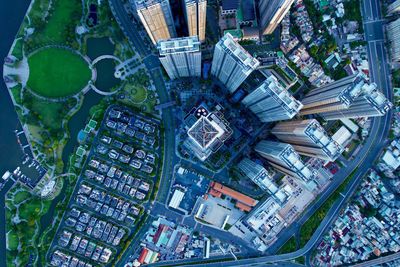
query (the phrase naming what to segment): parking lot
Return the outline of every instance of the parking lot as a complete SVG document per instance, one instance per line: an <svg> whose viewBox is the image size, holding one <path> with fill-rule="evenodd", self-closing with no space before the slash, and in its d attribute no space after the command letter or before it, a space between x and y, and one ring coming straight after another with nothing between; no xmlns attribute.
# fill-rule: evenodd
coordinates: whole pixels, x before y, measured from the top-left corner
<svg viewBox="0 0 400 267"><path fill-rule="evenodd" d="M176 167L174 175L174 183L173 188L179 187L183 187L185 190L185 194L179 206L180 208L185 210L189 213L191 213L194 206L197 200L197 198L202 196L206 193L210 180L206 178L206 177L195 172L181 167Z"/></svg>
<svg viewBox="0 0 400 267"><path fill-rule="evenodd" d="M113 258L119 253L124 242L133 231L137 219L144 211L141 204L148 199L154 184L155 174L158 169L159 156L158 152L159 132L159 124L156 120L136 114L123 107L115 106L108 109L93 141L91 149L69 203L69 207L64 214L48 256L52 266L58 266L105 266L111 263Z"/></svg>

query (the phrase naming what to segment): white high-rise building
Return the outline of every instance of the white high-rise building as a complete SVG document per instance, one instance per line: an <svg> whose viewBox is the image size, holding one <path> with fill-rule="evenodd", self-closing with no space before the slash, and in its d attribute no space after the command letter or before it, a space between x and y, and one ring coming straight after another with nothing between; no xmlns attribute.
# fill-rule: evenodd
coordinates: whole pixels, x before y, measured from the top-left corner
<svg viewBox="0 0 400 267"><path fill-rule="evenodd" d="M275 121L291 119L300 111L303 106L300 102L293 97L287 90L283 88L275 77L271 75L256 89L242 100L242 103L254 113L257 115L262 122L271 122Z"/></svg>
<svg viewBox="0 0 400 267"><path fill-rule="evenodd" d="M272 34L276 28L283 19L289 10L290 10L291 6L295 0L259 0L258 6L260 17L260 22L261 30L263 34Z"/></svg>
<svg viewBox="0 0 400 267"><path fill-rule="evenodd" d="M206 23L206 14L207 0L185 0L184 4L185 6L184 10L186 20L188 27L189 36L193 36L198 35L200 43L205 41Z"/></svg>
<svg viewBox="0 0 400 267"><path fill-rule="evenodd" d="M211 73L221 81L228 89L232 94L243 82L260 64L258 60L254 58L237 42L233 38L231 34L227 33L222 37L220 41L216 44L213 57Z"/></svg>
<svg viewBox="0 0 400 267"><path fill-rule="evenodd" d="M273 177L274 173L266 169L261 165L253 161L248 158L245 158L239 162L238 167L241 171L244 174L251 180L261 188L261 189L266 190L272 195L276 193L278 191L278 187L276 185L273 181Z"/></svg>
<svg viewBox="0 0 400 267"><path fill-rule="evenodd" d="M255 151L268 160L269 165L270 164L279 171L287 175L298 178L303 181L304 184L308 189L313 190L316 186L315 182L313 181L316 176L315 170L311 169L306 165L303 162L301 158L291 145L283 143L271 141L263 140L258 143L255 148Z"/></svg>
<svg viewBox="0 0 400 267"><path fill-rule="evenodd" d="M167 0L137 0L134 2L137 14L148 34L153 44L156 44L158 40L168 39L176 37L176 31L172 14L169 1Z"/></svg>
<svg viewBox="0 0 400 267"><path fill-rule="evenodd" d="M400 18L398 18L398 19L392 22L387 25L387 32L388 38L390 45L390 51L391 61L399 63L400 61Z"/></svg>
<svg viewBox="0 0 400 267"><path fill-rule="evenodd" d="M276 125L271 131L277 138L283 142L291 144L298 153L306 156L319 158L324 160L333 161L337 159L343 151L345 149L330 137L316 119L312 119L310 120L302 120L281 122Z"/></svg>
<svg viewBox="0 0 400 267"><path fill-rule="evenodd" d="M159 53L159 58L169 77L172 79L195 76L200 77L201 75L201 54L200 43L197 36L190 37L178 38L173 39L165 40L158 41L157 46Z"/></svg>

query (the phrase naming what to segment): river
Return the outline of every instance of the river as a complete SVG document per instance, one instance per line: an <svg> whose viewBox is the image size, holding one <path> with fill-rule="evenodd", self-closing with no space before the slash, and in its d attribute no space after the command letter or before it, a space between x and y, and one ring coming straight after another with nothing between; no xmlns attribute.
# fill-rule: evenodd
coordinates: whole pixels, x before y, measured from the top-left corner
<svg viewBox="0 0 400 267"><path fill-rule="evenodd" d="M23 154L18 145L14 131L16 129L19 122L6 86L1 78L0 85L0 120L1 124L0 133L0 175L1 177L6 170L13 170L19 165L21 165L21 161ZM2 78L3 76L3 60L7 55L24 16L29 5L29 1L25 0L17 0L13 1L0 1L0 31L1 40L0 43L0 55L1 61L0 72ZM0 266L6 266L6 251L5 228L5 209L0 207ZM11 179L0 192L0 206L5 207L5 194L12 185Z"/></svg>

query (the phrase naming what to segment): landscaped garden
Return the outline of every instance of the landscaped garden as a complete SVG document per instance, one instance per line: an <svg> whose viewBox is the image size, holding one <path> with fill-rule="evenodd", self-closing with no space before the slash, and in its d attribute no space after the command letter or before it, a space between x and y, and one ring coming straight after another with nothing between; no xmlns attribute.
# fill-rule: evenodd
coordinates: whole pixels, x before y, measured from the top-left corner
<svg viewBox="0 0 400 267"><path fill-rule="evenodd" d="M15 187L7 194L6 205L7 233L7 266L25 266L29 261L29 257L35 250L35 240L38 233L38 228L34 226L39 224L39 218L46 213L50 205L51 201L42 200L36 196L33 195L25 189Z"/></svg>
<svg viewBox="0 0 400 267"><path fill-rule="evenodd" d="M55 98L66 97L80 92L87 84L91 77L91 70L90 70L87 62L79 55L69 50L51 47L39 51L30 56L28 59L30 73L27 85L34 92L45 97Z"/></svg>
<svg viewBox="0 0 400 267"><path fill-rule="evenodd" d="M73 128L70 124L70 120L85 115L75 113L79 110L86 110L97 102L90 98L85 99L82 90L92 78L92 71L86 59L88 39L98 40L100 38L107 39L116 48L109 52L102 52L98 55L113 55L124 61L135 55L130 44L114 19L107 1L85 0L34 0L16 37L18 40L10 53L18 60L11 67L20 74L15 77L15 83L10 90L19 117L28 133L27 137L40 164L49 171L41 181L40 185L46 184L49 179L53 179L58 183L66 185L53 204L51 198L56 197L59 191L55 190L44 199L40 197L40 186L30 191L19 183L15 183L6 197L7 254L6 252L7 266L25 266L29 263L33 266L45 266L47 251L51 243L74 186L79 169L75 169L75 161L63 162L65 151L74 151L76 136L69 136ZM128 95L126 104L147 112L153 112L157 101L156 93L151 89L151 84L147 73L143 69L128 81L136 85ZM118 101L117 95L104 97L100 104L90 112L90 116L102 116L107 106ZM88 17L93 15L93 6L95 6L95 19L88 24ZM65 172L75 174L66 176L61 174ZM111 76L115 72L111 67ZM98 48L103 46L96 44Z"/></svg>

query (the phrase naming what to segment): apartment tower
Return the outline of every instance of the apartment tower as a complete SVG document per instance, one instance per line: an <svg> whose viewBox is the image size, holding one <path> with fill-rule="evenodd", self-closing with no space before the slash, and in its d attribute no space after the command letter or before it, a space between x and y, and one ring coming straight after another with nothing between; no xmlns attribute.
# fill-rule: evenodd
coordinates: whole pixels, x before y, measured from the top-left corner
<svg viewBox="0 0 400 267"><path fill-rule="evenodd" d="M185 0L184 3L185 6L184 9L185 16L188 27L189 36L193 36L197 35L200 42L205 42L206 22L206 14L207 0Z"/></svg>
<svg viewBox="0 0 400 267"><path fill-rule="evenodd" d="M306 156L319 158L324 160L333 161L337 159L343 151L343 147L331 138L317 120L313 119L309 120L303 120L280 122L271 131L280 141L291 144L298 153Z"/></svg>
<svg viewBox="0 0 400 267"><path fill-rule="evenodd" d="M311 92L306 95L302 102L304 106L300 113L302 115L319 114L327 120L334 120L344 118L352 118L365 117L382 116L393 106L380 91L378 91L375 83L369 84L364 74L360 72L360 73L352 75L331 83L312 90Z"/></svg>
<svg viewBox="0 0 400 267"><path fill-rule="evenodd" d="M262 34L266 35L268 34L272 34L276 28L290 9L295 0L260 0L258 6L260 18L260 22L261 30Z"/></svg>
<svg viewBox="0 0 400 267"><path fill-rule="evenodd" d="M138 16L147 32L154 45L160 40L168 39L176 37L176 32L173 18L171 10L169 0L135 0L135 6Z"/></svg>
<svg viewBox="0 0 400 267"><path fill-rule="evenodd" d="M242 100L242 103L254 113L263 122L270 122L282 120L292 119L301 109L303 105L290 94L287 90L283 88L275 77L276 76L271 75L256 89Z"/></svg>
<svg viewBox="0 0 400 267"><path fill-rule="evenodd" d="M227 33L221 39L215 46L213 59L212 64L211 73L221 81L228 89L232 94L243 82L260 64L258 60L254 58L237 42L233 38L231 34Z"/></svg>
<svg viewBox="0 0 400 267"><path fill-rule="evenodd" d="M239 162L238 166L239 170L263 190L267 190L271 194L275 194L278 190L278 188L272 179L273 179L274 172L268 170L261 165L253 161L248 158L245 158Z"/></svg>
<svg viewBox="0 0 400 267"><path fill-rule="evenodd" d="M390 46L390 53L392 62L400 63L400 18L398 18L398 19L392 22L387 25L387 33Z"/></svg>
<svg viewBox="0 0 400 267"><path fill-rule="evenodd" d="M159 58L168 75L171 79L175 79L185 77L197 76L201 76L201 52L200 43L197 36L190 36L192 37L177 38L166 40L162 40L158 41L157 46L159 53Z"/></svg>
<svg viewBox="0 0 400 267"><path fill-rule="evenodd" d="M308 188L312 190L315 186L315 182L313 182L316 174L315 171L306 166L299 155L290 144L283 143L263 140L258 143L255 148L255 151L268 160L268 163L282 173L294 177L296 177L303 181Z"/></svg>

